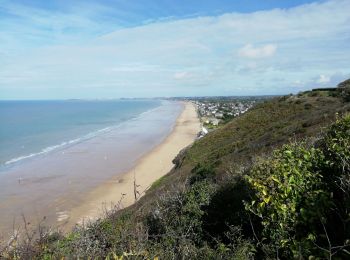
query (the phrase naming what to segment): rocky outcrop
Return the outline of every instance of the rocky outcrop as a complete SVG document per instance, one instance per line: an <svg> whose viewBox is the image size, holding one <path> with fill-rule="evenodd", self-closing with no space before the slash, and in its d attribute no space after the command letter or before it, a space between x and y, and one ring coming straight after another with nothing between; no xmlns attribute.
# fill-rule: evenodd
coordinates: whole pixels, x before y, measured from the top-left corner
<svg viewBox="0 0 350 260"><path fill-rule="evenodd" d="M350 79L348 79L342 82L337 85L338 88L350 88Z"/></svg>
<svg viewBox="0 0 350 260"><path fill-rule="evenodd" d="M348 79L338 84L338 86L337 86L341 94L341 95L345 101L350 101L350 79Z"/></svg>

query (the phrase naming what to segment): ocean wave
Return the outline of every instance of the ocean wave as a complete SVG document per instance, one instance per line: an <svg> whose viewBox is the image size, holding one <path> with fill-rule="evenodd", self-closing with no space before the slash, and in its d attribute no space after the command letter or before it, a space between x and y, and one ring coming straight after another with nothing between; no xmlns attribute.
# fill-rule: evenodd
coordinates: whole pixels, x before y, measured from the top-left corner
<svg viewBox="0 0 350 260"><path fill-rule="evenodd" d="M136 116L130 118L125 121L115 125L106 127L89 133L81 137L77 138L67 141L65 141L59 144L47 147L38 152L25 155L14 158L7 161L2 165L4 165L8 166L12 164L17 163L20 161L31 158L37 156L46 154L64 147L67 146L73 145L90 139L95 137L101 134L106 133L119 127L131 120L137 120L141 118L147 114L156 111L161 106L157 106L157 107L147 110Z"/></svg>
<svg viewBox="0 0 350 260"><path fill-rule="evenodd" d="M83 141L88 140L99 135L99 134L108 132L109 131L116 128L118 125L114 126L112 126L101 129L98 130L87 134L81 137L77 138L67 141L65 141L59 144L47 147L43 149L39 152L33 153L26 155L14 158L10 160L5 162L4 165L9 165L17 162L22 160L31 158L35 156L42 155L53 151L68 145L72 145Z"/></svg>

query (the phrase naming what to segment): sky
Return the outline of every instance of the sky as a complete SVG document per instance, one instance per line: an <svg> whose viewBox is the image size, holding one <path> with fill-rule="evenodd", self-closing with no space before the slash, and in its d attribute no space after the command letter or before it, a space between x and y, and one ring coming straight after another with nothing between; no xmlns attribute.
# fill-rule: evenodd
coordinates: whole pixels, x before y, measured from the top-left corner
<svg viewBox="0 0 350 260"><path fill-rule="evenodd" d="M311 88L333 86L350 76L350 0L313 1L299 0L247 0L243 1L221 0L210 1L200 0L107 0L103 1L81 0L36 1L32 0L0 0L0 99L45 99L147 97L246 95L261 95L297 93Z"/></svg>

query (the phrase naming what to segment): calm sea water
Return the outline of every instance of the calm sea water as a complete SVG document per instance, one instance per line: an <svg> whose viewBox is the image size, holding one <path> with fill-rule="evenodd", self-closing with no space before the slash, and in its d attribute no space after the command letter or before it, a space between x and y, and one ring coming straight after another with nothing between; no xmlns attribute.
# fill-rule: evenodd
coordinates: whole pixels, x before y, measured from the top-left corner
<svg viewBox="0 0 350 260"><path fill-rule="evenodd" d="M123 122L139 116L144 112L155 108L162 104L160 100L122 100L100 101L67 100L68 101L0 101L0 167L7 167L13 164L36 156L80 142L115 128Z"/></svg>

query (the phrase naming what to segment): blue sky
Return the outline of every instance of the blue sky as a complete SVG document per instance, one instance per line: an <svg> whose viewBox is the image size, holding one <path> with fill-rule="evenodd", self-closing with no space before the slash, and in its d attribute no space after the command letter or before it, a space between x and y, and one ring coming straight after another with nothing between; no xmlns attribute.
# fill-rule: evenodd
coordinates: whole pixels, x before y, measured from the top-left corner
<svg viewBox="0 0 350 260"><path fill-rule="evenodd" d="M332 86L342 80L350 77L350 0L310 1L289 0L203 1L119 0L115 1L33 1L29 0L17 1L0 0L0 99L43 99L96 98L214 95L250 95L295 93L309 88Z"/></svg>

